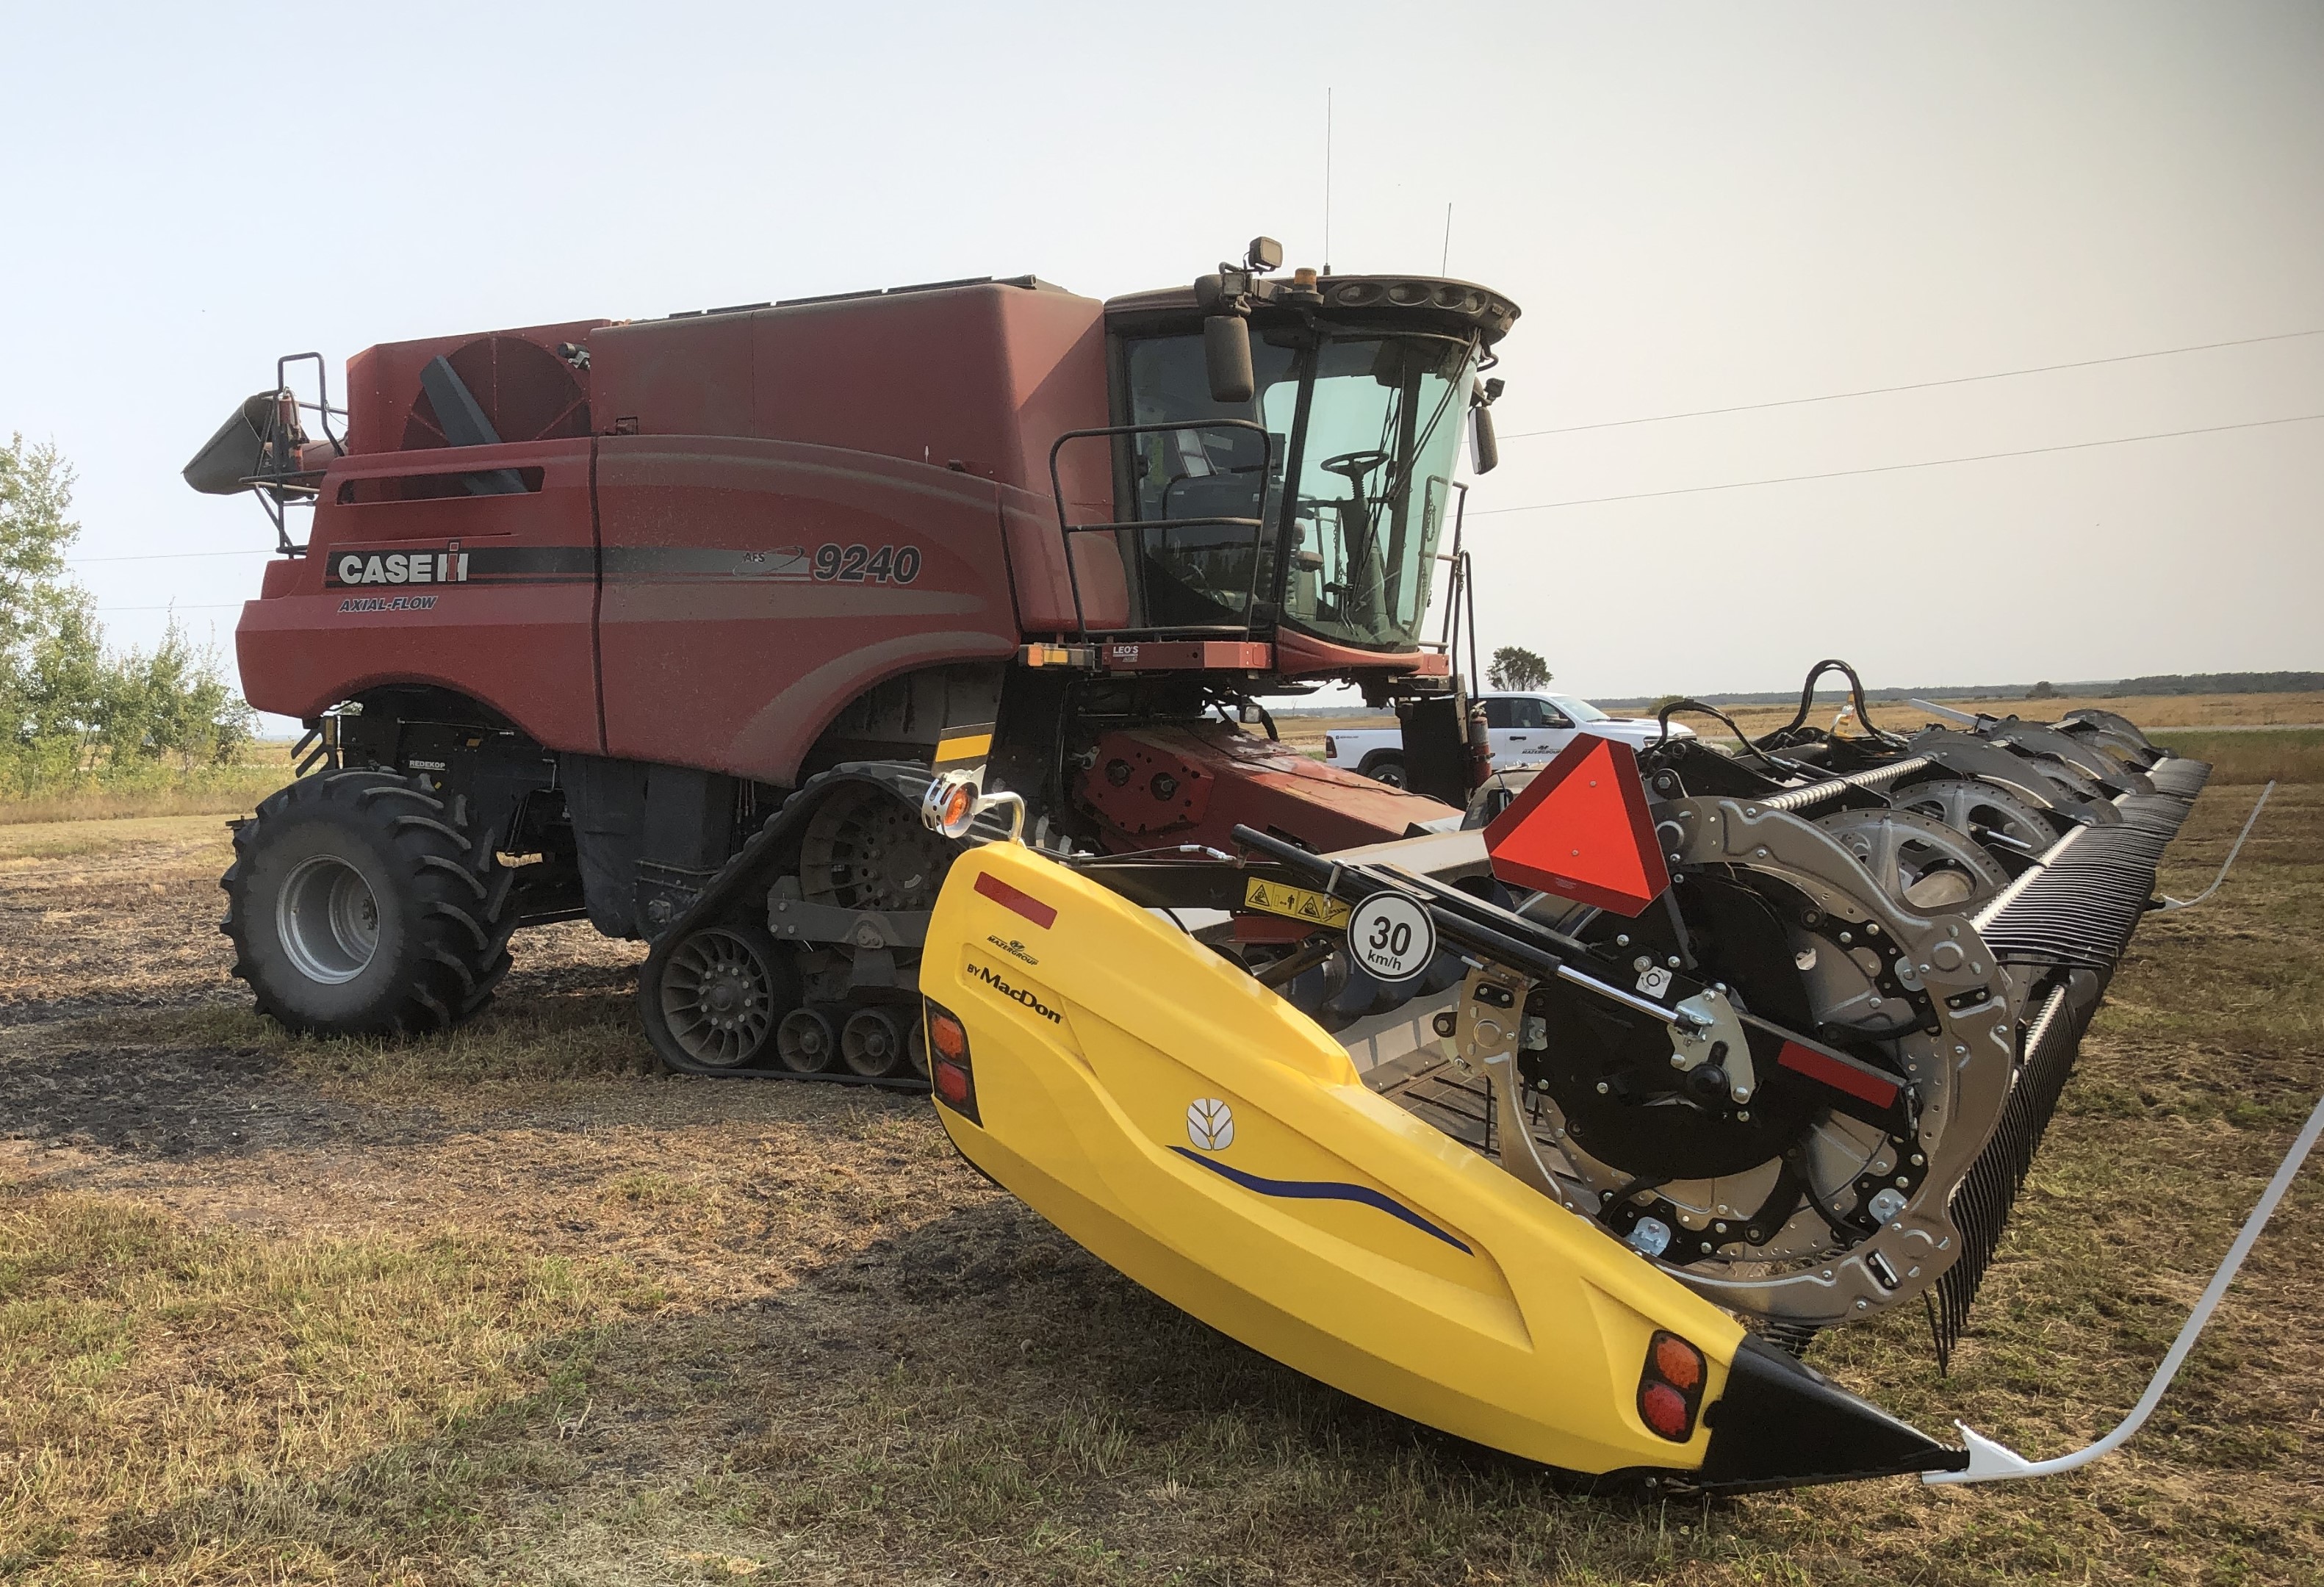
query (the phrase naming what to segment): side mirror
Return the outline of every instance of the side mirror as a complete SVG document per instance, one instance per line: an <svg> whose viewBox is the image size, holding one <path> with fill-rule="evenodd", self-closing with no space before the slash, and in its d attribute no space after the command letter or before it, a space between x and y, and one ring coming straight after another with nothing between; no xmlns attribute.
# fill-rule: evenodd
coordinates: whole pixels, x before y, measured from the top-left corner
<svg viewBox="0 0 2324 1587"><path fill-rule="evenodd" d="M1256 391L1248 322L1239 315L1213 315L1204 319L1204 351L1207 379L1213 401L1225 405L1240 405L1250 401Z"/></svg>
<svg viewBox="0 0 2324 1587"><path fill-rule="evenodd" d="M1499 463L1498 444L1489 407L1479 404L1471 410L1471 447L1472 466L1475 473L1481 475L1491 472Z"/></svg>

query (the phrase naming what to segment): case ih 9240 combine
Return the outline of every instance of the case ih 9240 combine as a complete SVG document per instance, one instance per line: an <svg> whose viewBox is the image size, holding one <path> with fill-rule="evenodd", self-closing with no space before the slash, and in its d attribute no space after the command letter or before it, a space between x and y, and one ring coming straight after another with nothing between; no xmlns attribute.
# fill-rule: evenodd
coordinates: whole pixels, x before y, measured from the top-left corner
<svg viewBox="0 0 2324 1587"><path fill-rule="evenodd" d="M962 1152L1122 1271L1277 1359L1438 1427L1576 1471L1637 1470L1731 1488L1903 1471L2024 1474L1997 1445L1949 1450L1824 1382L1790 1358L1817 1330L1923 1299L1942 1350L1955 1338L2090 1019L2205 773L2105 712L1879 731L1840 736L1808 725L1817 668L1791 726L1729 752L1692 738L1580 739L1545 770L1472 790L1451 650L1421 643L1464 436L1490 466L1488 364L1517 308L1457 281L1292 274L1262 238L1241 268L1101 305L1027 278L379 346L351 360L344 434L324 392L310 437L279 369L186 470L196 488L313 506L310 535L272 565L237 632L247 697L313 730L301 776L237 827L225 927L263 1010L324 1034L440 1029L486 1001L521 925L576 917L649 943L639 1005L655 1048L673 1068L929 1085ZM1333 678L1404 706L1406 789L1330 770L1242 729L1255 697ZM1433 1047L1360 1077L1326 1029L1456 987ZM1231 918L1196 944L1176 924L1190 907Z"/></svg>
<svg viewBox="0 0 2324 1587"><path fill-rule="evenodd" d="M593 321L374 346L350 360L345 433L309 435L287 393L254 396L187 470L195 487L314 506L308 542L272 565L236 634L247 698L316 729L324 770L276 795L239 831L226 927L262 1009L303 1030L386 1033L442 1027L477 1010L504 970L512 930L585 912L602 932L656 942L641 1004L656 1049L678 1069L909 1077L917 1019L912 966L952 849L917 820L918 787L943 743L1030 803L1036 843L1115 851L1228 839L1243 821L1323 851L1401 835L1448 807L1314 763L1228 723L1255 691L1354 679L1371 698L1432 697L1457 755L1447 657L1417 642L1455 497L1455 456L1487 398L1476 377L1518 309L1483 287L1431 279L1264 277L1280 252L1262 238L1243 270L1102 304L1029 278L949 283L625 323ZM740 871L729 867L779 803L782 814ZM716 918L696 908L716 878Z"/></svg>

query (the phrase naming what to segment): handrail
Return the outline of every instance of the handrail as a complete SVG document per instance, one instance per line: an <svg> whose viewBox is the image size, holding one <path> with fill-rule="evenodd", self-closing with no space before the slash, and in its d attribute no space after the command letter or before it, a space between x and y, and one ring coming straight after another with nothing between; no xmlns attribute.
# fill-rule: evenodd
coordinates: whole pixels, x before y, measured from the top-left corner
<svg viewBox="0 0 2324 1587"><path fill-rule="evenodd" d="M1246 640L1256 638L1256 617L1265 525L1263 514L1268 488L1274 437L1264 425L1250 420L1218 419L1191 421L1161 421L1070 430L1060 434L1050 448L1049 467L1067 574L1075 611L1077 637L1085 642L1090 636L1071 537L1075 532L1143 531L1160 526L1245 528L1252 532L1253 566L1242 630ZM1058 466L1058 457L1065 444L1080 439L1123 438L1135 435L1219 429L1249 429L1262 438L1259 496L1263 516L1257 518L1157 519L1075 525L1068 521Z"/></svg>

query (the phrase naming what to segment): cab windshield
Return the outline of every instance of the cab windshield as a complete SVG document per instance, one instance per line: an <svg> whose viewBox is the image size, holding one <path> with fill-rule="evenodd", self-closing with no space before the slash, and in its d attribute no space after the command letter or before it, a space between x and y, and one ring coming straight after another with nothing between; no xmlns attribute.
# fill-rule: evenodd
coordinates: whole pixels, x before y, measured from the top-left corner
<svg viewBox="0 0 2324 1587"><path fill-rule="evenodd" d="M1190 428L1135 437L1130 472L1134 521L1173 527L1143 532L1135 562L1144 623L1154 628L1265 625L1275 617L1324 639L1364 649L1406 650L1415 646L1427 605L1434 552L1450 507L1455 462L1473 374L1473 344L1448 337L1348 329L1254 332L1255 398L1237 406L1210 401L1200 335L1147 336L1128 342L1126 365L1133 424L1186 421ZM1263 530L1220 522L1226 519L1258 520ZM1259 424L1260 430L1213 422L1238 420Z"/></svg>

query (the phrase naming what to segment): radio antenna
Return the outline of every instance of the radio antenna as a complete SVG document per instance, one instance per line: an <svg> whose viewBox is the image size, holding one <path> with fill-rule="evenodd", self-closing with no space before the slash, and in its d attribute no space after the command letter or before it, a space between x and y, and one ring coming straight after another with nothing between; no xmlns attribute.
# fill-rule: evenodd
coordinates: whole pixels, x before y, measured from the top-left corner
<svg viewBox="0 0 2324 1587"><path fill-rule="evenodd" d="M1449 244L1452 226L1453 205L1452 201L1447 201L1443 253L1440 263L1440 275L1449 274Z"/></svg>
<svg viewBox="0 0 2324 1587"><path fill-rule="evenodd" d="M1323 275L1331 275L1330 257L1331 208L1332 203L1333 89L1327 86L1326 114L1325 166L1323 190Z"/></svg>

